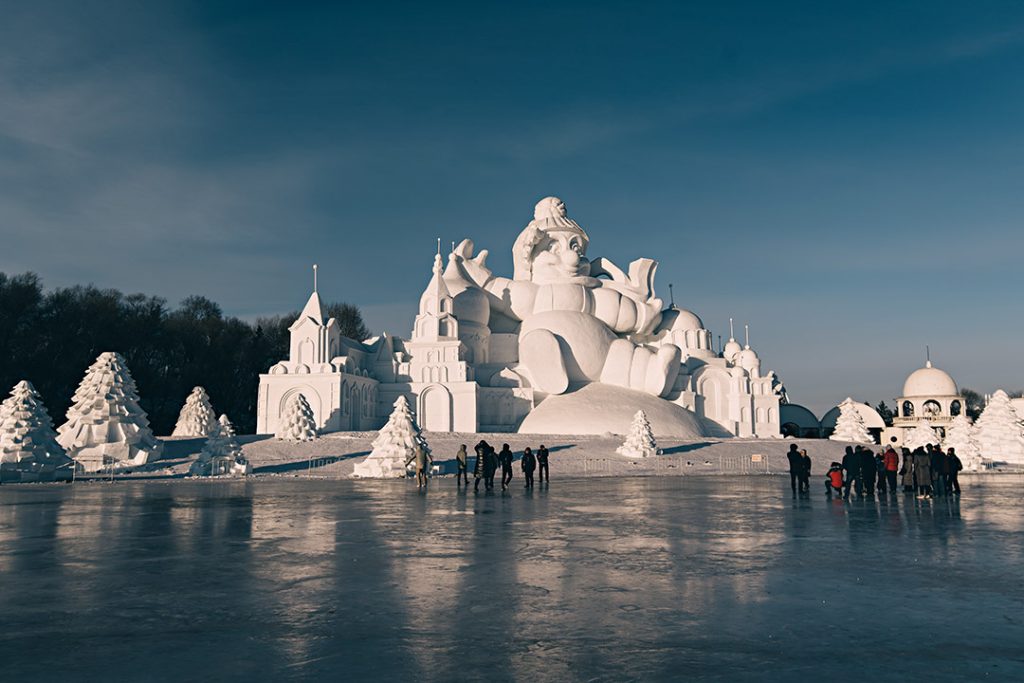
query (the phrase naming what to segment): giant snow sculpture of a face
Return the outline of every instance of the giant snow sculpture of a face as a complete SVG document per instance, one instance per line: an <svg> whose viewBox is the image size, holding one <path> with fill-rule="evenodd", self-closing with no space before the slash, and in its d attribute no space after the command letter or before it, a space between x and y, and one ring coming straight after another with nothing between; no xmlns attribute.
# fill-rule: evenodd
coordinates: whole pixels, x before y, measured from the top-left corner
<svg viewBox="0 0 1024 683"><path fill-rule="evenodd" d="M513 249L515 264L515 279L543 283L562 282L589 275L591 266L585 255L590 240L584 230L573 220L567 217L564 203L556 197L549 197L542 200L536 205L534 219L526 227L517 239Z"/></svg>

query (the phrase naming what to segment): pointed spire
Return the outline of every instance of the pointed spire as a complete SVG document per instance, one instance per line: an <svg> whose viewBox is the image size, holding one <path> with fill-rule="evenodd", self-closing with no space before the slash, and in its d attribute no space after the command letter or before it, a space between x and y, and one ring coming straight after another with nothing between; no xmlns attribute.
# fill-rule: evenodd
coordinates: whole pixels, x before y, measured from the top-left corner
<svg viewBox="0 0 1024 683"><path fill-rule="evenodd" d="M670 308L675 309L673 286L672 282L668 285L670 292Z"/></svg>
<svg viewBox="0 0 1024 683"><path fill-rule="evenodd" d="M313 263L313 290L302 311L296 321L297 322L307 317L314 319L319 325L324 325L326 320L326 314L318 294L318 265Z"/></svg>
<svg viewBox="0 0 1024 683"><path fill-rule="evenodd" d="M930 346L926 344L926 368L931 368L932 364L930 360Z"/></svg>
<svg viewBox="0 0 1024 683"><path fill-rule="evenodd" d="M745 347L746 349L750 349L749 338L749 325L745 323L744 327L745 331Z"/></svg>
<svg viewBox="0 0 1024 683"><path fill-rule="evenodd" d="M730 338L729 336L730 341L734 341L734 327L733 318L730 317L729 320Z"/></svg>

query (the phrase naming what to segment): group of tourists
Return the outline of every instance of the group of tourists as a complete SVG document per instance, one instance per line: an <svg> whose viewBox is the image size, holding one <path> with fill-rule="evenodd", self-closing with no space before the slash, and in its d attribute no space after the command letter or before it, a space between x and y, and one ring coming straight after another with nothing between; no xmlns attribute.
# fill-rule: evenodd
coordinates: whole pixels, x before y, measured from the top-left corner
<svg viewBox="0 0 1024 683"><path fill-rule="evenodd" d="M902 454L897 453L895 444L891 444L882 452L876 452L865 446L847 446L841 462L833 462L826 475L825 484L827 495L848 498L852 490L858 498L873 497L875 493L896 495L900 486L906 494L916 494L918 498L930 498L941 495L961 495L958 476L963 466L953 447L944 452L938 444L930 444L913 450L902 448ZM810 458L794 444L787 454L790 464L791 482L794 494L809 492Z"/></svg>
<svg viewBox="0 0 1024 683"><path fill-rule="evenodd" d="M484 482L486 492L494 489L494 479L499 466L502 472L501 485L503 491L508 489L513 478L514 454L507 443L503 444L500 452L496 452L494 448L483 439L474 448L476 455L474 467L474 491L478 493L480 482ZM525 488L532 489L534 485L534 474L539 468L539 477L541 484L549 480L549 451L542 443L535 454L529 446L524 449L520 462L525 481ZM461 487L464 482L468 489L468 474L469 466L466 445L461 445L456 455L456 478L457 486Z"/></svg>

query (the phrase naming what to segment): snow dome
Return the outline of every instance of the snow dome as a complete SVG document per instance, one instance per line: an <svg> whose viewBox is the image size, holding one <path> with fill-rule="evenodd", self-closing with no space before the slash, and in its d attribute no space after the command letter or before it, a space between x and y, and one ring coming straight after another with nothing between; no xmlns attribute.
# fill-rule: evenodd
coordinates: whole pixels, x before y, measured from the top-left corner
<svg viewBox="0 0 1024 683"><path fill-rule="evenodd" d="M958 390L955 382L949 374L940 369L933 367L929 360L925 367L914 371L905 382L902 396L911 398L922 397L957 396Z"/></svg>

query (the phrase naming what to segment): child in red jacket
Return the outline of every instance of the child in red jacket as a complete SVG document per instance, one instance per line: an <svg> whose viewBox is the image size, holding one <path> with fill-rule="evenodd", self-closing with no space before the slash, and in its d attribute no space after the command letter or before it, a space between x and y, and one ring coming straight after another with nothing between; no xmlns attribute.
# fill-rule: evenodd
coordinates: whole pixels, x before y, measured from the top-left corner
<svg viewBox="0 0 1024 683"><path fill-rule="evenodd" d="M830 467L827 473L825 482L827 495L831 498L833 493L840 495L843 488L843 473L841 463L833 462Z"/></svg>

